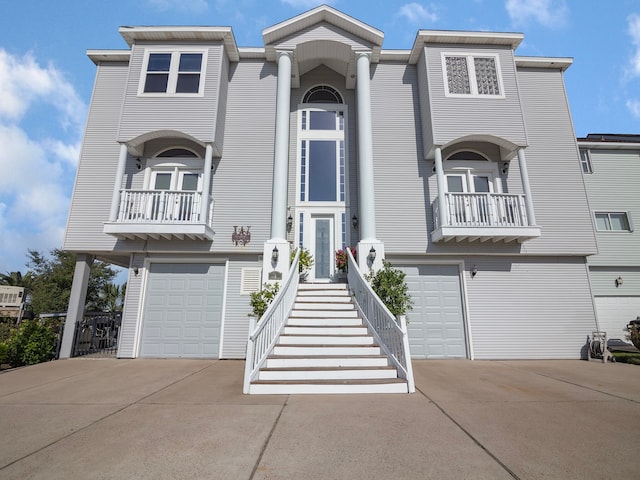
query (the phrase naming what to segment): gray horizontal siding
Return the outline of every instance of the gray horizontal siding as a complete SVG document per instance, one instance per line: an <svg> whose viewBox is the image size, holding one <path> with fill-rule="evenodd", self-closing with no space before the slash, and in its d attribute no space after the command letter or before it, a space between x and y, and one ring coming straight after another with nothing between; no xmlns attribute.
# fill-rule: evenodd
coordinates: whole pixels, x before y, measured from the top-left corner
<svg viewBox="0 0 640 480"><path fill-rule="evenodd" d="M465 259L466 269L465 273L471 338L476 359L543 358L579 358L587 337L596 327L594 309L589 286L586 266L582 259L572 258L496 258L478 257ZM477 265L478 273L472 280L468 272L473 265Z"/></svg>
<svg viewBox="0 0 640 480"><path fill-rule="evenodd" d="M418 93L420 101L420 118L422 126L423 146L423 155L426 157L434 143L433 120L432 116L430 92L426 64L426 57L424 54L420 56L417 66L418 86Z"/></svg>
<svg viewBox="0 0 640 480"><path fill-rule="evenodd" d="M529 146L525 151L537 223L542 229L542 236L526 243L526 250L531 254L586 255L596 253L595 239L578 157L578 152L562 76L560 70L536 69L519 69L518 75L523 108L525 113Z"/></svg>
<svg viewBox="0 0 640 480"><path fill-rule="evenodd" d="M126 63L100 63L98 67L80 156L70 208L63 248L74 251L107 251L113 249L116 242L115 237L103 234L103 223L108 220L120 148L116 140L120 117L123 93L125 88L128 67Z"/></svg>
<svg viewBox="0 0 640 480"><path fill-rule="evenodd" d="M153 49L154 45L137 44L133 47L130 62L130 72L126 92L118 139L122 141L128 141L144 133L165 129L176 130L189 134L203 142L213 142L216 129L217 112L221 90L221 77L224 51L223 44L204 46L208 51L205 79L204 96L138 96L138 91L140 79L146 49ZM176 51L181 47L176 44Z"/></svg>
<svg viewBox="0 0 640 480"><path fill-rule="evenodd" d="M118 354L118 358L133 358L138 354L135 351L135 340L138 323L138 319L141 313L142 280L144 276L144 255L132 255L130 263L129 275L127 281L126 297L124 306L121 326L119 335ZM138 268L138 276L134 272L134 268Z"/></svg>
<svg viewBox="0 0 640 480"><path fill-rule="evenodd" d="M384 63L375 65L371 88L371 97L375 183L376 233L378 238L383 241L387 252L421 253L425 251L427 235L427 214L428 208L426 183L431 167L423 158L417 71L414 65Z"/></svg>
<svg viewBox="0 0 640 480"><path fill-rule="evenodd" d="M346 44L355 49L363 50L364 49L370 49L374 46L367 42L363 42L362 38L347 32L334 25L327 22L320 22L316 24L299 31L292 35L273 44L276 48L283 49L293 49L298 45L304 43L318 40L325 41L333 41Z"/></svg>
<svg viewBox="0 0 640 480"><path fill-rule="evenodd" d="M640 150L635 151L621 150L591 150L591 157L594 174L587 174L583 176L587 189L590 206L593 212L616 212L625 211L629 212L635 230L631 233L621 232L597 232L598 255L589 258L590 265L640 266Z"/></svg>
<svg viewBox="0 0 640 480"><path fill-rule="evenodd" d="M248 315L251 311L250 303L250 295L240 293L241 287L241 274L243 268L259 268L263 265L258 260L258 255L248 258L245 256L235 256L230 259L227 275L225 312L223 337L222 358L245 358L249 324L249 319Z"/></svg>
<svg viewBox="0 0 640 480"><path fill-rule="evenodd" d="M635 266L616 267L614 266L604 267L598 266L590 266L590 273L594 296L640 296L640 266ZM616 286L615 280L620 277L623 281L622 285ZM640 315L640 310L637 314Z"/></svg>
<svg viewBox="0 0 640 480"><path fill-rule="evenodd" d="M453 46L441 45L427 45L425 51L433 124L434 144L443 145L457 138L468 135L487 134L504 138L518 145L526 145L527 139L518 90L513 52L510 48L488 47L460 45ZM472 54L496 54L499 59L505 97L499 99L471 97L467 98L446 97L441 52Z"/></svg>

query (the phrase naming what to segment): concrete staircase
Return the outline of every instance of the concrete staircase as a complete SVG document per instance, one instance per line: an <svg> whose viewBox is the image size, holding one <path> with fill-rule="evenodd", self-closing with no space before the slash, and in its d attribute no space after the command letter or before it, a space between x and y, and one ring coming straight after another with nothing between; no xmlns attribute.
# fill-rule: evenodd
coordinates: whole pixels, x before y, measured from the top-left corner
<svg viewBox="0 0 640 480"><path fill-rule="evenodd" d="M405 379L399 379L395 367L389 366L389 362L364 325L354 305L346 285L342 283L327 284L300 284L295 304L282 334L256 380L250 385L250 394L323 394L346 393L407 393L408 387Z"/></svg>

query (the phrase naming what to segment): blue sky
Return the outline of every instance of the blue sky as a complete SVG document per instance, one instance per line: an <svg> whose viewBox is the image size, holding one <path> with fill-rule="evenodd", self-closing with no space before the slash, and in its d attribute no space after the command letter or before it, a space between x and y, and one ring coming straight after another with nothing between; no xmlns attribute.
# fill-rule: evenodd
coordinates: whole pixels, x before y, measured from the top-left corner
<svg viewBox="0 0 640 480"><path fill-rule="evenodd" d="M86 49L124 49L128 47L117 31L121 25L203 25L232 26L239 47L262 46L261 30L321 4L326 3L384 32L386 49L410 49L418 29L475 30L522 32L526 36L517 51L517 55L571 57L575 62L564 75L577 137L590 133L640 133L640 2L635 0L459 0L408 1L380 0L169 0L21 0L0 0L0 233L0 273L18 270L24 272L27 248L44 252L61 247L86 116L96 69L86 55Z"/></svg>

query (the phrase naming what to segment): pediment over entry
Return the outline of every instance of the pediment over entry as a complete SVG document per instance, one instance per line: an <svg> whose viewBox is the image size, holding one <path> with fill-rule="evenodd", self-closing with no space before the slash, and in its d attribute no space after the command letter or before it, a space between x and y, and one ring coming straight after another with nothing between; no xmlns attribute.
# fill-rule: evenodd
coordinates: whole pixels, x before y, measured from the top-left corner
<svg viewBox="0 0 640 480"><path fill-rule="evenodd" d="M321 65L325 65L344 76L347 88L355 88L355 53L359 51L371 52L371 63L378 63L384 34L380 31L328 6L324 5L263 30L265 52L268 60L276 61L276 52L282 50L293 52L292 75L292 88L298 88L300 76Z"/></svg>

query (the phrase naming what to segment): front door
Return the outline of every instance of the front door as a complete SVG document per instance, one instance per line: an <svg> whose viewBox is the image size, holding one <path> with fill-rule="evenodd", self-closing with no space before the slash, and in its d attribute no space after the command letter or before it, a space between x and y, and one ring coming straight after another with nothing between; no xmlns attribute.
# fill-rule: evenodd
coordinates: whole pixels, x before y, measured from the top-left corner
<svg viewBox="0 0 640 480"><path fill-rule="evenodd" d="M327 216L312 216L312 226L310 250L314 258L314 264L311 271L311 279L317 281L329 281L334 269L334 218Z"/></svg>

